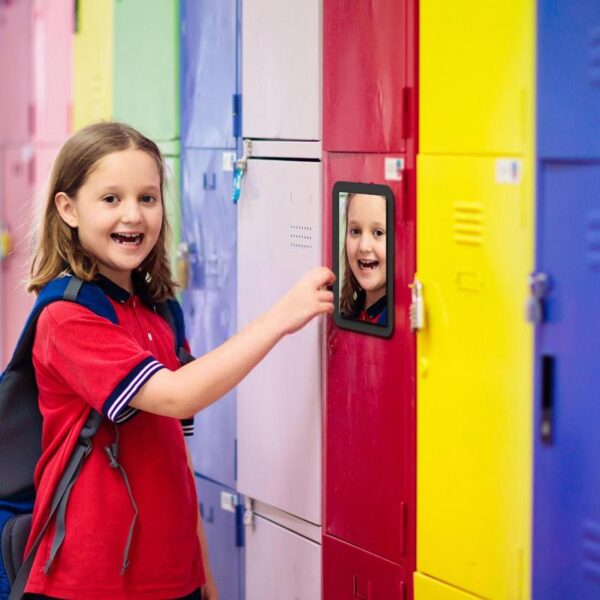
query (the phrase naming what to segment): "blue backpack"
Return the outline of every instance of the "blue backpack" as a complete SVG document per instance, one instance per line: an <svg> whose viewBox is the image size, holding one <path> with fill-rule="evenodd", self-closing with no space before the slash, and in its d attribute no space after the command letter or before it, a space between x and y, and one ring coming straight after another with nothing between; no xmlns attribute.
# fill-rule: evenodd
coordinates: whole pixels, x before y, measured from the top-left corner
<svg viewBox="0 0 600 600"><path fill-rule="evenodd" d="M91 450L91 440L105 417L93 409L81 432L68 464L55 490L47 520L27 557L22 557L29 536L35 493L33 480L34 470L41 454L42 419L38 406L38 391L32 361L32 351L37 321L42 309L51 303L60 300L75 302L116 324L118 320L112 304L100 287L92 283L85 283L77 277L70 275L50 281L40 292L20 336L10 362L0 377L0 528L2 553L0 563L0 600L17 600L22 598L37 549L45 532L52 521L56 520L56 529L51 548L50 563L59 549L65 534L64 520L68 498L86 457ZM175 335L176 351L181 364L193 359L184 349L185 337L183 315L179 304L173 299L157 305L157 311L170 325ZM119 467L116 448L113 448L115 466ZM126 474L121 472L127 484Z"/></svg>

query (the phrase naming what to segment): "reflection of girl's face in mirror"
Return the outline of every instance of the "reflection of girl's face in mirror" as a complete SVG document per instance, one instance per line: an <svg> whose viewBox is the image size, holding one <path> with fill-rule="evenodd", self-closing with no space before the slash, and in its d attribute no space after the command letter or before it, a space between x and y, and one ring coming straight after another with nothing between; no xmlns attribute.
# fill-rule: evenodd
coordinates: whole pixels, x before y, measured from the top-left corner
<svg viewBox="0 0 600 600"><path fill-rule="evenodd" d="M386 200L384 196L380 196L368 194L353 194L348 197L346 237L345 244L348 264L358 284L366 292L365 307L369 307L386 294Z"/></svg>

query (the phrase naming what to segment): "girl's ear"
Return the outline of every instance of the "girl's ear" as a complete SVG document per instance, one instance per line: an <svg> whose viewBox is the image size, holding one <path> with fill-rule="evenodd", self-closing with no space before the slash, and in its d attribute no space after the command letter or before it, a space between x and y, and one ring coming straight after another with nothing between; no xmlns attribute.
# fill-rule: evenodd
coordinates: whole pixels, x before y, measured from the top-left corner
<svg viewBox="0 0 600 600"><path fill-rule="evenodd" d="M54 203L63 221L72 228L76 228L78 225L78 217L75 205L72 199L63 192L60 192L55 195Z"/></svg>

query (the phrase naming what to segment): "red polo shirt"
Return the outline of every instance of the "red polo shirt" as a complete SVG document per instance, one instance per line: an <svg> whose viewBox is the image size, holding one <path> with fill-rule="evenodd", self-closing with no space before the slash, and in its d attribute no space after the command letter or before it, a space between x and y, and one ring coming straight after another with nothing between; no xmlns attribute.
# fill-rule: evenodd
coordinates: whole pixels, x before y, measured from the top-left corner
<svg viewBox="0 0 600 600"><path fill-rule="evenodd" d="M60 598L81 600L162 599L182 597L202 586L205 580L197 531L198 506L193 476L187 464L185 443L180 421L135 410L128 405L144 383L160 368L178 369L173 334L168 324L155 312L151 303L142 301L105 279L102 285L114 306L119 322L118 326L72 302L56 302L45 308L39 318L33 350L33 359L39 391L39 402L43 420L42 455L35 472L37 496L29 545L36 538L46 520L53 491L67 463L80 431L92 407L107 416L93 440L93 447L71 492L66 513L66 536L48 574L43 573L55 531L52 524L39 546L26 591ZM122 576L124 553L134 510L122 474L111 467L104 448L115 440L115 423L119 423L119 461L126 472L138 512L129 554L130 563Z"/></svg>

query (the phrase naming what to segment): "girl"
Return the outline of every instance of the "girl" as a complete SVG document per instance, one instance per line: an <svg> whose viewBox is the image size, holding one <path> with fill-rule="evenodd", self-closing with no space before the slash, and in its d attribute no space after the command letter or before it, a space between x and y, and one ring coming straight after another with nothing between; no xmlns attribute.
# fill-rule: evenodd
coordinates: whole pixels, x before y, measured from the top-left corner
<svg viewBox="0 0 600 600"><path fill-rule="evenodd" d="M344 278L340 295L340 311L343 317L386 326L387 322L386 271L386 200L384 196L369 194L349 193L346 199L346 233L342 259L344 263Z"/></svg>
<svg viewBox="0 0 600 600"><path fill-rule="evenodd" d="M198 512L194 480L180 422L213 403L239 382L284 335L297 331L313 318L333 311L333 295L324 289L334 281L333 273L325 268L314 268L267 312L217 349L180 368L174 350L174 339L169 325L157 314L155 304L175 295L166 250L169 231L163 204L163 163L157 145L130 127L116 123L102 123L82 129L66 142L55 161L37 247L32 264L29 290L35 292L60 274L72 273L85 281L94 281L104 290L117 312L118 326L75 303L60 301L45 307L38 321L33 353L43 423L42 454L35 473L37 495L29 547L45 522L53 492L91 407L106 416L93 441L93 447L69 496L64 541L57 552L52 552L53 526L43 535L26 588L31 597L96 600L200 598L214 600L218 597L208 563L203 528ZM109 450L117 438L119 442L118 464Z"/></svg>

